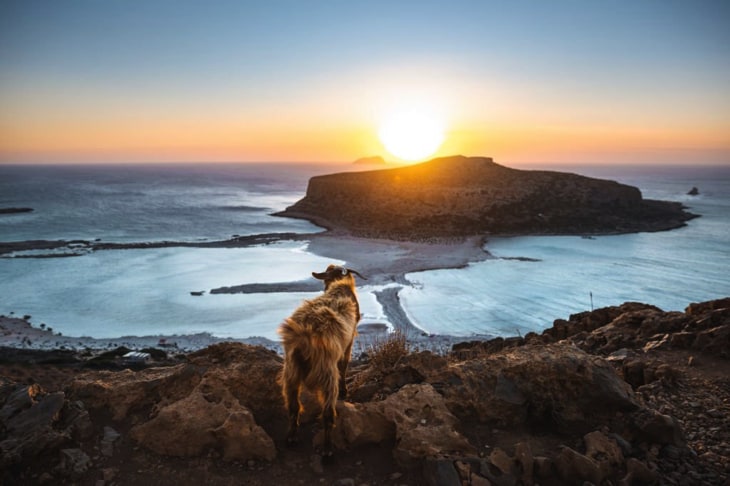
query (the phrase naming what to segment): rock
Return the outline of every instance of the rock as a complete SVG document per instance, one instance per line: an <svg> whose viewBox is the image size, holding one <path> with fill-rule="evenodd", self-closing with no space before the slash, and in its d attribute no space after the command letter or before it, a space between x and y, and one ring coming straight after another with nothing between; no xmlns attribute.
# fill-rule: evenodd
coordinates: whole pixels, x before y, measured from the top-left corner
<svg viewBox="0 0 730 486"><path fill-rule="evenodd" d="M94 428L89 413L84 407L83 402L77 401L72 403L68 403L64 412L66 416L65 418L69 425L71 436L75 441L80 442L91 439L94 434Z"/></svg>
<svg viewBox="0 0 730 486"><path fill-rule="evenodd" d="M515 460L506 453L505 451L496 446L490 454L489 458L489 462L495 466L504 474L514 475L515 469Z"/></svg>
<svg viewBox="0 0 730 486"><path fill-rule="evenodd" d="M214 434L223 448L223 460L243 460L253 457L264 459L270 461L276 457L276 450L272 439L262 428L257 425L252 414L249 410L243 408L231 413L221 426L214 430Z"/></svg>
<svg viewBox="0 0 730 486"><path fill-rule="evenodd" d="M73 397L82 401L91 409L106 409L112 412L113 419L118 421L127 417L130 412L140 412L153 406L162 398L180 398L189 393L200 382L201 374L196 367L185 364L175 366L160 368L149 368L136 372L129 369L121 371L99 371L76 378L70 387L70 392Z"/></svg>
<svg viewBox="0 0 730 486"><path fill-rule="evenodd" d="M650 409L640 409L633 413L631 417L632 422L640 439L655 444L666 445L666 444L683 447L685 443L682 432L676 420L672 417Z"/></svg>
<svg viewBox="0 0 730 486"><path fill-rule="evenodd" d="M516 474L521 480L523 485L530 486L534 483L534 459L531 447L528 442L521 442L515 445L515 462L517 467Z"/></svg>
<svg viewBox="0 0 730 486"><path fill-rule="evenodd" d="M73 448L71 449L65 449L61 450L61 467L65 472L73 477L78 477L89 469L92 463L88 455L78 448Z"/></svg>
<svg viewBox="0 0 730 486"><path fill-rule="evenodd" d="M386 418L380 405L376 403L369 403L363 404L340 401L337 405L336 426L333 430L333 441L336 447L342 449L350 447L356 447L367 444L378 444L396 439L396 427L394 422Z"/></svg>
<svg viewBox="0 0 730 486"><path fill-rule="evenodd" d="M638 482L642 484L652 484L657 480L658 476L657 471L650 469L647 465L635 458L629 458L626 462L627 475L621 480L627 484L633 484L634 482Z"/></svg>
<svg viewBox="0 0 730 486"><path fill-rule="evenodd" d="M132 438L155 453L176 456L196 456L217 445L222 448L224 460L242 460L253 458L272 460L276 454L273 441L255 422L251 413L232 397L228 396L223 399L209 401L204 393L205 388L201 386L197 388L188 396L162 408L156 416L147 422L132 428L130 434ZM216 390L217 393L226 394L227 390Z"/></svg>
<svg viewBox="0 0 730 486"><path fill-rule="evenodd" d="M189 356L190 363L206 370L204 387L214 390L221 388L229 390L242 406L250 410L259 423L286 416L280 386L275 378L281 370L283 361L277 353L261 346L252 346L239 343L225 342L210 346Z"/></svg>
<svg viewBox="0 0 730 486"><path fill-rule="evenodd" d="M561 429L576 427L589 432L618 411L629 411L639 406L628 384L617 375L610 363L598 357L592 356L572 346L558 343L545 345L528 345L508 349L489 355L475 357L467 361L457 363L426 378L429 383L460 384L456 386L444 386L442 392L450 410L460 417L477 417L480 421L508 427L530 423Z"/></svg>
<svg viewBox="0 0 730 486"><path fill-rule="evenodd" d="M624 457L620 447L615 440L610 438L600 431L594 431L584 436L584 440L586 448L586 455L598 462L607 462L613 468L623 465L624 461Z"/></svg>
<svg viewBox="0 0 730 486"><path fill-rule="evenodd" d="M542 479L547 478L553 477L555 472L553 462L550 458L542 456L535 456L534 459L534 471L535 477Z"/></svg>
<svg viewBox="0 0 730 486"><path fill-rule="evenodd" d="M598 463L592 459L564 445L555 460L555 467L560 477L565 481L571 484L581 484L585 481L589 481L596 485L600 484L604 476Z"/></svg>
<svg viewBox="0 0 730 486"><path fill-rule="evenodd" d="M36 398L41 392L41 387L37 383L29 386L22 385L16 386L14 391L9 394L5 401L3 406L0 410L0 422L7 423L9 419L24 410L28 409L37 402ZM8 388L14 388L11 384Z"/></svg>
<svg viewBox="0 0 730 486"><path fill-rule="evenodd" d="M73 428L63 416L62 411L68 403L63 392L47 393L38 385L23 386L15 386L13 393L9 394L2 408L3 416L7 417L0 428L0 471L13 466L35 464L42 456L53 455L62 447L70 445Z"/></svg>
<svg viewBox="0 0 730 486"><path fill-rule="evenodd" d="M121 435L113 429L113 428L109 426L104 427L103 437L100 444L100 449L103 455L109 457L113 456L114 450L114 442L118 440Z"/></svg>
<svg viewBox="0 0 730 486"><path fill-rule="evenodd" d="M698 332L691 348L707 353L718 355L726 358L730 357L730 323L729 323Z"/></svg>
<svg viewBox="0 0 730 486"><path fill-rule="evenodd" d="M305 197L277 215L309 219L329 228L342 229L359 236L405 239L460 236L493 233L578 233L615 232L618 227L624 230L666 229L680 226L694 215L685 212L681 203L644 200L637 188L610 181L595 179L574 174L545 171L524 171L501 166L490 158L453 156L435 159L424 163L391 169L323 175L310 178Z"/></svg>
<svg viewBox="0 0 730 486"><path fill-rule="evenodd" d="M21 411L5 422L5 426L8 432L13 435L23 431L36 429L44 427L48 427L59 418L59 414L65 403L65 396L63 392L58 392L49 394L37 396L37 400L32 406Z"/></svg>
<svg viewBox="0 0 730 486"><path fill-rule="evenodd" d="M142 445L159 454L177 456L193 456L201 454L215 443L215 437L212 431L223 423L229 414L224 404L208 402L198 389L186 397L162 408L155 417L149 421L134 427L130 430L130 436Z"/></svg>
<svg viewBox="0 0 730 486"><path fill-rule="evenodd" d="M697 187L693 187L687 192L687 196L688 195L694 196L699 195L699 191Z"/></svg>
<svg viewBox="0 0 730 486"><path fill-rule="evenodd" d="M461 486L462 482L451 460L433 458L429 458L424 462L423 469L423 475L426 481L426 484L430 486Z"/></svg>
<svg viewBox="0 0 730 486"><path fill-rule="evenodd" d="M422 458L435 457L445 453L454 453L469 454L475 452L474 447L456 430L458 421L446 406L443 397L436 392L432 386L427 384L416 385L410 384L380 403L383 415L395 424L397 442L394 451L395 460L402 466L412 465Z"/></svg>
<svg viewBox="0 0 730 486"><path fill-rule="evenodd" d="M162 402L166 403L178 400L188 395L204 380L203 388L213 391L227 389L244 406L252 411L258 420L264 421L284 414L280 387L274 378L281 369L282 359L274 352L262 347L228 342L213 345L188 356L189 363L164 368L148 368L137 372L129 370L112 372L102 371L76 378L71 386L71 394L92 409L104 408L112 412L114 420L121 420L132 414L138 422L147 418L144 412Z"/></svg>

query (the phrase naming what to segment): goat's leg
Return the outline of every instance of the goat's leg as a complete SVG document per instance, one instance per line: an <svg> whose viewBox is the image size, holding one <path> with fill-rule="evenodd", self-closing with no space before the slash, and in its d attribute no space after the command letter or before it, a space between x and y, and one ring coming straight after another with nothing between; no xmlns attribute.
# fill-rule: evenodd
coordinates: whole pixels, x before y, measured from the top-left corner
<svg viewBox="0 0 730 486"><path fill-rule="evenodd" d="M301 406L299 398L300 386L299 382L293 379L288 379L284 384L283 390L285 402L287 406L289 421L289 430L287 436L287 443L290 445L295 445L298 441L298 435L299 417Z"/></svg>
<svg viewBox="0 0 730 486"><path fill-rule="evenodd" d="M350 359L351 359L351 351L353 342L351 341L346 350L342 358L338 362L339 389L338 398L343 401L347 396L346 375Z"/></svg>
<svg viewBox="0 0 730 486"><path fill-rule="evenodd" d="M322 457L330 457L333 455L332 436L332 431L334 427L335 417L335 406L336 400L332 400L330 403L325 405L322 414L322 418L324 430L324 440L322 448Z"/></svg>
<svg viewBox="0 0 730 486"><path fill-rule="evenodd" d="M337 372L336 367L333 366L330 372L330 376L322 384L321 396L323 409L322 412L322 421L324 432L324 441L322 447L322 456L326 458L333 456L332 435L332 430L334 427L336 412L336 407L338 392L338 382L335 373Z"/></svg>

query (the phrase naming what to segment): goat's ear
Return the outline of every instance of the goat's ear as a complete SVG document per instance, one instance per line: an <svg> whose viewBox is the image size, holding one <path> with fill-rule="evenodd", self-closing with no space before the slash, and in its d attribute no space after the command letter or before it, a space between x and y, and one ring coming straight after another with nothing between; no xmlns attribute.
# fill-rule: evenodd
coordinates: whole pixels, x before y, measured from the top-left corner
<svg viewBox="0 0 730 486"><path fill-rule="evenodd" d="M312 271L312 276L317 279L322 280L326 280L328 275L326 272L321 273L313 272Z"/></svg>

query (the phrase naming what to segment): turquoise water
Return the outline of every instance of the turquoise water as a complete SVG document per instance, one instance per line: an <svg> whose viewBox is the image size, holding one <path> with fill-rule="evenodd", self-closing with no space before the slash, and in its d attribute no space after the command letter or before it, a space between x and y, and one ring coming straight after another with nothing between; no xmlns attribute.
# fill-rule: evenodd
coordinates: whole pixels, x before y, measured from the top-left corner
<svg viewBox="0 0 730 486"><path fill-rule="evenodd" d="M648 302L668 310L681 310L690 302L730 296L730 169L614 167L570 170L638 186L646 197L681 201L703 217L691 220L686 228L665 232L595 237L527 237L490 239L485 246L496 258L455 270L440 270L408 274L413 285L401 289L401 302L410 318L427 332L464 336L475 334L514 335L544 328L574 312L595 308L630 301ZM33 323L45 323L66 334L99 337L207 332L224 337L262 336L276 339L275 328L309 293L190 296L190 292L245 283L301 280L333 259L308 254L304 242L282 242L274 245L236 249L165 248L161 249L104 251L73 258L27 259L0 258L0 313L31 314ZM339 166L307 165L236 164L203 166L27 167L0 167L0 207L25 206L36 208L33 213L0 216L0 241L71 238L99 238L105 241L205 240L227 238L232 235L288 231L308 233L322 230L308 222L270 216L302 197L310 176L343 169ZM363 287L360 293L365 322L387 322L372 293L379 287ZM692 186L698 186L701 196L686 196Z"/></svg>

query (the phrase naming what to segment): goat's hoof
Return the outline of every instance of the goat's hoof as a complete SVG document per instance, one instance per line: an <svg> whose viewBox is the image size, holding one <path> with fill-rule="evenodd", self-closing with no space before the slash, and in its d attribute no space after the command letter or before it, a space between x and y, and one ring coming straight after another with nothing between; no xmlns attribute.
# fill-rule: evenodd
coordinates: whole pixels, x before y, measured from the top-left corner
<svg viewBox="0 0 730 486"><path fill-rule="evenodd" d="M335 461L335 457L332 450L331 452L331 450L327 452L322 454L322 464L325 465L330 465L334 463Z"/></svg>
<svg viewBox="0 0 730 486"><path fill-rule="evenodd" d="M288 447L296 447L299 443L299 441L298 437L287 437L286 442Z"/></svg>
<svg viewBox="0 0 730 486"><path fill-rule="evenodd" d="M322 447L317 449L317 454L321 459L322 464L332 464L334 461L335 455L334 457L334 452L332 448L326 448Z"/></svg>

